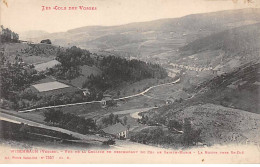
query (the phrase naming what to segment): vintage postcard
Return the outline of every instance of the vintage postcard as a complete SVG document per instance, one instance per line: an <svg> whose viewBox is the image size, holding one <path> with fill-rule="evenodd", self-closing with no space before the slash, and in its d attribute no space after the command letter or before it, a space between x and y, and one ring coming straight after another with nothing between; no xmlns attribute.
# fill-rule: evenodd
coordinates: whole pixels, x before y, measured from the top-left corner
<svg viewBox="0 0 260 167"><path fill-rule="evenodd" d="M260 163L260 105L259 101L260 79L260 0L254 0L0 0L0 164L7 164L106 164L110 163L121 164L134 164L138 163L155 164L215 164Z"/></svg>

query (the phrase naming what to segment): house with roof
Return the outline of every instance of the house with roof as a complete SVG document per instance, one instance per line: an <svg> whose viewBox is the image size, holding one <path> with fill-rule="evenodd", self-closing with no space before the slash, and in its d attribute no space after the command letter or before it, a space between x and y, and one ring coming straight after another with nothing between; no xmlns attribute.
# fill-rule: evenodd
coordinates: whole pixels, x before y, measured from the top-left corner
<svg viewBox="0 0 260 167"><path fill-rule="evenodd" d="M88 88L84 88L86 89L82 89L82 92L84 96L87 96L91 94Z"/></svg>
<svg viewBox="0 0 260 167"><path fill-rule="evenodd" d="M116 123L116 124L109 126L105 128L100 131L102 133L100 134L108 135L112 137L120 139L125 138L129 137L128 136L128 131L127 127L126 127L120 123Z"/></svg>
<svg viewBox="0 0 260 167"><path fill-rule="evenodd" d="M110 105L110 104L113 105L113 101L114 103L112 96L108 94L103 94L103 100L102 98L101 102L103 106Z"/></svg>
<svg viewBox="0 0 260 167"><path fill-rule="evenodd" d="M172 97L170 97L166 99L166 104L171 104L176 100Z"/></svg>
<svg viewBox="0 0 260 167"><path fill-rule="evenodd" d="M32 85L28 88L31 91L36 94L40 96L50 96L64 94L73 94L81 92L81 90L77 88L70 86L60 82L56 81L52 79L46 78L48 79L43 79Z"/></svg>

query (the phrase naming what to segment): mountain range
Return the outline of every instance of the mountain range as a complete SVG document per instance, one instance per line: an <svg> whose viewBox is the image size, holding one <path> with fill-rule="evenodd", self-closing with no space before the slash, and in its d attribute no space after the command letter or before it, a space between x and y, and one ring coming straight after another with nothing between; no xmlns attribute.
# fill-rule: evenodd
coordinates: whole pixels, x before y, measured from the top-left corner
<svg viewBox="0 0 260 167"><path fill-rule="evenodd" d="M37 33L38 35L27 38L22 34L23 39L29 39L34 42L39 42L43 39L51 39L52 43L58 45L66 47L73 46L77 46L95 52L104 54L104 53L117 55L149 61L157 61L164 64L167 59L174 57L178 52L179 48L187 49L196 42L196 40L231 29L243 26L255 24L260 22L260 9L241 9L239 10L224 11L202 14L195 14L186 16L179 18L174 18L162 19L153 21L136 23L132 23L124 25L112 26L88 26L57 33Z"/></svg>

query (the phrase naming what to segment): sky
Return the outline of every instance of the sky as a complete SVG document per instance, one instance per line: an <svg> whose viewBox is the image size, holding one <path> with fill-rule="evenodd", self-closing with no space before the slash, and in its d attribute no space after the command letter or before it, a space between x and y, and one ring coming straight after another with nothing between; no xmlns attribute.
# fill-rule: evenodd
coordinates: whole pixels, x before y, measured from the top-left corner
<svg viewBox="0 0 260 167"><path fill-rule="evenodd" d="M141 22L154 20L164 18L173 18L180 17L191 14L212 12L216 11L237 9L246 8L260 8L260 0L252 0L254 3L244 3L244 0L1 0L0 13L0 24L17 32L36 30L43 30L51 33L56 32L62 32L71 29L85 26L100 25L104 26L119 25L135 22ZM76 10L68 10L70 6L79 7L79 6L92 7L96 7L96 10L80 10L79 8ZM54 6L65 7L67 10L53 10ZM42 11L42 6L51 7L51 10L46 10Z"/></svg>

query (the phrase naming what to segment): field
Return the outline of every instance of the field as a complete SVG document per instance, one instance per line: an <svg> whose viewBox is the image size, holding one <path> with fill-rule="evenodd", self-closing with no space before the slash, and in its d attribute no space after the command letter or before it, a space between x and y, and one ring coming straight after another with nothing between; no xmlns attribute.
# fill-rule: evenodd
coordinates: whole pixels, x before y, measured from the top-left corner
<svg viewBox="0 0 260 167"><path fill-rule="evenodd" d="M168 96L172 95L172 91L168 92L169 88L173 90L177 89L181 86L177 84L176 85L164 86L152 89L146 94L149 96L139 96L128 99L117 101L117 106L103 108L100 103L88 104L72 106L70 106L59 108L62 112L75 114L86 118L93 118L98 119L102 117L104 115L111 113L115 113L115 114L119 111L124 111L122 112L129 110L146 108L151 107L155 107L165 105L167 97L163 98L161 97L166 95L165 94L165 92L169 93L165 96ZM148 85L151 86L154 84L160 84L166 82L172 81L172 78L168 78L164 80L149 79L138 82L131 85L130 84L126 87L125 88L126 90L130 90L135 87L135 88L139 86L140 89L143 88L142 90L143 92L144 88L148 88ZM59 93L62 91L67 91L67 89L71 88L75 89L77 88L70 87L69 88L59 89L58 89L51 91L41 92L38 94L43 95L51 95L55 94L55 92ZM27 113L30 118L30 114L35 115L39 115L43 117L43 114L44 110L43 110L35 112ZM43 84L47 82L52 82L54 81L50 78L46 78L36 83L38 83ZM129 95L137 94L138 92L137 90L134 94L132 91L128 91ZM125 115L129 116L129 112L125 114L119 114L121 115Z"/></svg>
<svg viewBox="0 0 260 167"><path fill-rule="evenodd" d="M61 63L56 60L52 60L44 63L42 63L35 65L35 69L38 71L44 71L48 68L52 68L56 65L60 64Z"/></svg>
<svg viewBox="0 0 260 167"><path fill-rule="evenodd" d="M168 77L164 79L153 79L155 78L148 79L144 79L140 81L133 83L123 83L115 90L111 90L110 89L109 94L116 96L115 97L121 97L128 96L139 93L143 91L149 87L160 84L172 82L176 80L175 78ZM120 95L118 96L118 92L120 92Z"/></svg>
<svg viewBox="0 0 260 167"><path fill-rule="evenodd" d="M87 118L95 118L99 116L109 112L109 111L103 108L102 108L100 103L96 103L92 104L88 104L82 105L72 106L61 108L61 112L62 111L65 113L69 113L73 114Z"/></svg>
<svg viewBox="0 0 260 167"><path fill-rule="evenodd" d="M185 99L189 97L190 95L184 91L183 90L183 83L179 83L177 84L171 85L167 85L154 88L150 90L147 94L147 95L152 97L156 99L166 100L169 99L174 99L172 100L181 99L179 98Z"/></svg>
<svg viewBox="0 0 260 167"><path fill-rule="evenodd" d="M18 43L4 43L4 44L0 46L0 49L4 51L4 53L10 62L14 62L15 60L16 55L18 55L18 57L22 58L25 63L31 64L35 64L44 63L52 60L55 59L57 52L60 48L50 45L40 44L36 44Z"/></svg>

